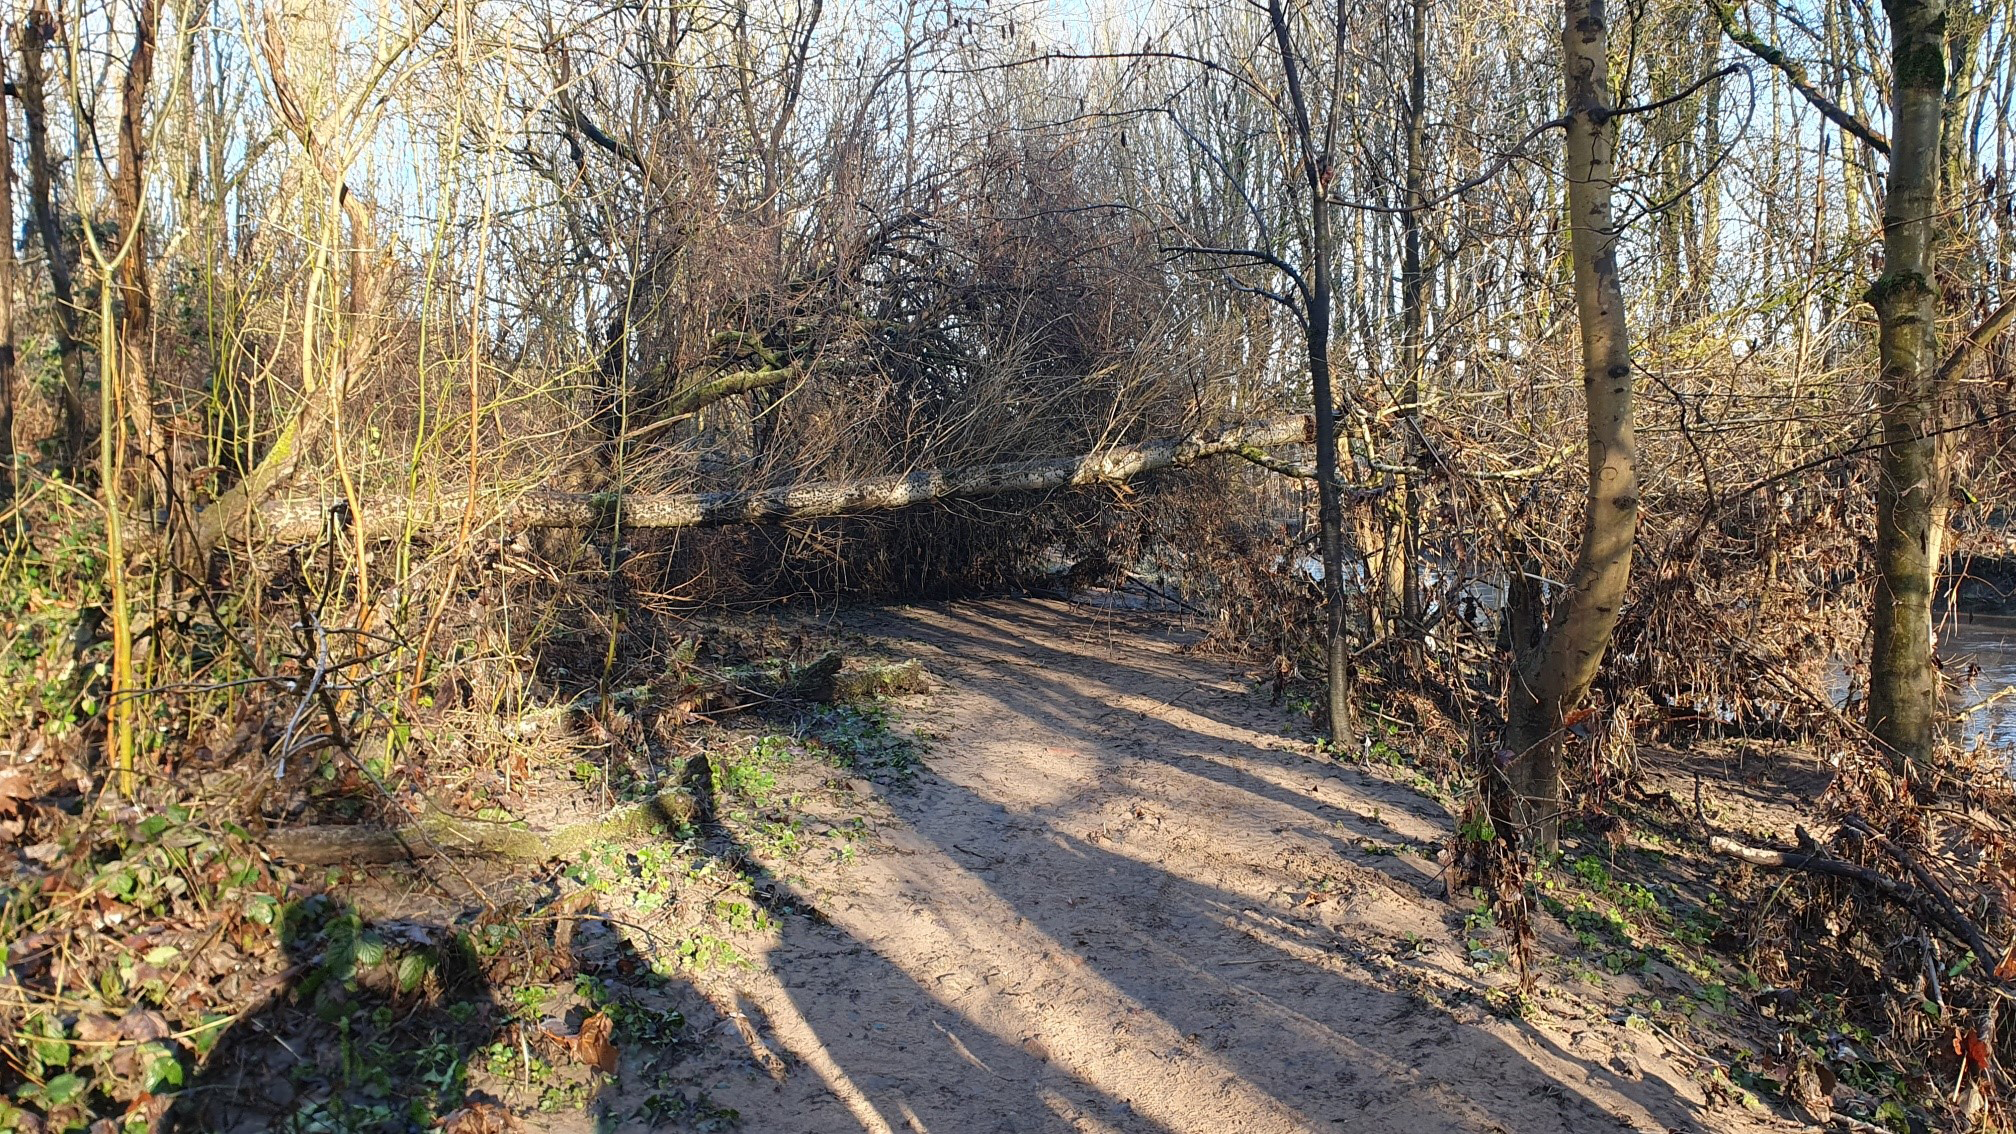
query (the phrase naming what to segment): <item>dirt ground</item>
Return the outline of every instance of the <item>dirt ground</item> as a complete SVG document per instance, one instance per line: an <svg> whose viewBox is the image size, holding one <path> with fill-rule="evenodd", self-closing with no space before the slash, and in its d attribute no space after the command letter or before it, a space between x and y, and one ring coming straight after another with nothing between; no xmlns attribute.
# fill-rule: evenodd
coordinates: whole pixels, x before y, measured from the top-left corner
<svg viewBox="0 0 2016 1134"><path fill-rule="evenodd" d="M910 789L878 791L879 829L852 861L780 871L796 908L749 950L751 964L696 975L692 1042L677 1074L752 1131L959 1134L970 1131L1385 1131L1790 1130L1808 1127L1705 1097L1693 1053L1623 1007L1653 976L1546 982L1522 1016L1502 1011L1513 978L1502 964L1477 963L1470 901L1447 901L1433 856L1452 826L1444 807L1410 787L1319 757L1286 710L1271 707L1231 661L1183 651L1192 636L1158 618L1030 599L860 611L845 626L926 663L938 688L903 701L902 722L928 740L927 769ZM601 1105L621 1130L660 1129L615 1091ZM579 1113L545 1119L554 1131L592 1128Z"/></svg>

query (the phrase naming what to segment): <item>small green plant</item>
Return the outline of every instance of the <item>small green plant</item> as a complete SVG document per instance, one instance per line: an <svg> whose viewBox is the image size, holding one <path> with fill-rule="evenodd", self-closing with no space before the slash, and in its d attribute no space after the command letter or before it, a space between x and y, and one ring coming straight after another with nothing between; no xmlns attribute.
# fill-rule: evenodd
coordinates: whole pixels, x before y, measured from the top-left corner
<svg viewBox="0 0 2016 1134"><path fill-rule="evenodd" d="M674 950L679 966L693 971L705 971L713 969L742 967L747 961L728 940L702 930L698 930L677 943Z"/></svg>
<svg viewBox="0 0 2016 1134"><path fill-rule="evenodd" d="M1480 844L1489 843L1496 839L1497 833L1489 815L1480 810L1465 817L1460 828L1462 837L1467 841Z"/></svg>
<svg viewBox="0 0 2016 1134"><path fill-rule="evenodd" d="M715 792L722 797L739 800L757 807L767 806L778 787L776 769L789 763L793 755L793 748L788 738L771 735L758 738L746 752L718 754L712 763Z"/></svg>
<svg viewBox="0 0 2016 1134"><path fill-rule="evenodd" d="M1612 884L1612 878L1608 868L1602 860L1593 856L1585 856L1573 861L1571 868L1572 872L1579 877L1592 889L1599 893L1607 893Z"/></svg>
<svg viewBox="0 0 2016 1134"><path fill-rule="evenodd" d="M808 721L807 733L810 739L827 752L837 764L857 773L882 776L898 783L910 781L922 767L918 741L895 734L891 727L891 712L888 706L878 703L829 705L818 709Z"/></svg>
<svg viewBox="0 0 2016 1134"><path fill-rule="evenodd" d="M761 907L740 900L717 900L713 907L714 915L734 931L747 933L772 930L776 923Z"/></svg>

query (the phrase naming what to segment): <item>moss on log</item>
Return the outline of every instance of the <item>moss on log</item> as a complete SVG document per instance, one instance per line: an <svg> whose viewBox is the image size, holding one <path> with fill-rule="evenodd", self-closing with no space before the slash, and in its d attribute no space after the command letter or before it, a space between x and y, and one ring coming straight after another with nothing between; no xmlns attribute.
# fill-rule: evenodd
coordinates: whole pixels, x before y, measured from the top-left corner
<svg viewBox="0 0 2016 1134"><path fill-rule="evenodd" d="M699 819L702 808L688 789L677 788L663 791L651 799L617 808L599 818L549 831L533 830L515 823L468 818L433 810L413 823L394 828L359 825L319 825L271 830L262 842L276 858L302 865L357 865L385 863L444 854L525 862L575 858L596 843L638 835L673 834Z"/></svg>

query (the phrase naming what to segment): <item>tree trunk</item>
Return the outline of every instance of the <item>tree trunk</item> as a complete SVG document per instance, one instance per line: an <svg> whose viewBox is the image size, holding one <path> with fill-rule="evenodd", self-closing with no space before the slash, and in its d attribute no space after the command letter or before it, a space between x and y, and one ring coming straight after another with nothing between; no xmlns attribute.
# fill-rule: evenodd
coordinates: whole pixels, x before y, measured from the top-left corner
<svg viewBox="0 0 2016 1134"><path fill-rule="evenodd" d="M142 465L143 506L161 509L169 507L172 458L161 423L157 419L149 350L151 334L151 293L144 223L146 100L152 76L160 12L158 0L141 0L135 15L135 40L121 88L122 101L118 132L118 164L112 183L119 242L128 248L118 271L119 314L116 345L126 413L132 424Z"/></svg>
<svg viewBox="0 0 2016 1134"><path fill-rule="evenodd" d="M689 494L644 494L536 492L500 507L504 528L592 528L606 521L611 510L620 507L625 528L689 528L808 519L896 509L935 500L1123 482L1146 473L1260 446L1305 443L1312 438L1311 418L1296 416L1104 450L1082 456L925 471L855 481L806 483L777 489ZM370 538L457 524L470 502L467 497L451 496L432 500L389 498L367 501L353 523ZM265 534L285 542L314 538L328 521L328 503L320 500L277 501L259 510Z"/></svg>
<svg viewBox="0 0 2016 1134"><path fill-rule="evenodd" d="M1428 284L1423 255L1423 210L1425 206L1426 161L1425 152L1428 0L1412 0L1410 35L1411 55L1405 143L1405 210L1403 214L1402 333L1403 400L1408 406L1402 418L1407 467L1420 467L1424 453L1418 409L1426 360L1426 309ZM1388 568L1399 576L1399 611L1412 638L1425 618L1425 603L1421 588L1421 486L1415 477L1407 477L1401 482L1401 521L1399 546L1387 554L1397 554L1397 565Z"/></svg>
<svg viewBox="0 0 2016 1134"><path fill-rule="evenodd" d="M1610 641L1628 582L1637 523L1639 490L1633 424L1633 380L1625 309L1616 262L1617 231L1612 212L1612 161L1616 138L1607 55L1607 26L1604 0L1567 0L1562 43L1568 120L1565 154L1575 295L1581 334L1587 421L1587 496L1582 544L1567 588L1555 596L1541 643L1514 672L1508 707L1506 786L1511 796L1500 810L1530 847L1546 853L1557 848L1563 794L1561 770L1562 720L1584 699Z"/></svg>
<svg viewBox="0 0 2016 1134"><path fill-rule="evenodd" d="M46 0L38 0L19 32L24 76L18 90L26 121L31 202L37 235L42 243L50 275L56 319L56 336L62 385L62 404L66 466L74 473L81 465L88 432L88 418L84 401L81 345L79 339L72 267L58 217L49 148L44 49L58 34Z"/></svg>
<svg viewBox="0 0 2016 1134"><path fill-rule="evenodd" d="M352 825L281 828L266 833L260 843L277 858L300 865L352 865L386 863L442 855L461 855L516 862L538 862L575 857L597 845L626 837L674 838L705 817L694 792L670 787L647 801L621 806L600 818L549 831L536 831L516 824L457 816L430 808L418 821L395 828Z"/></svg>
<svg viewBox="0 0 2016 1134"><path fill-rule="evenodd" d="M1889 0L1893 76L1891 157L1884 209L1884 271L1867 292L1879 320L1879 409L1884 440L1877 487L1876 585L1871 618L1874 639L1868 702L1868 725L1903 773L1930 761L1935 740L1936 684L1932 663L1932 592L1936 570L1934 516L1943 495L1936 440L1929 435L1938 407L1935 319L1938 295L1934 272L1934 249L1946 73L1944 0Z"/></svg>
<svg viewBox="0 0 2016 1134"><path fill-rule="evenodd" d="M1307 303L1303 316L1313 404L1320 551L1324 574L1322 585L1326 610L1326 706L1331 744L1344 751L1353 745L1351 667L1344 574L1343 512L1339 479L1337 432L1329 343L1333 311L1331 278L1333 249L1327 194L1329 171L1316 152L1312 126L1300 79L1300 69L1282 0L1269 0L1268 12L1291 101L1302 170L1311 199L1306 263Z"/></svg>
<svg viewBox="0 0 2016 1134"><path fill-rule="evenodd" d="M16 493L16 450L14 442L14 414L18 382L14 311L16 288L16 255L12 228L13 208L13 150L7 100L0 95L0 219L4 219L8 229L0 241L0 505L11 503ZM4 46L0 46L0 91L8 86L7 61Z"/></svg>

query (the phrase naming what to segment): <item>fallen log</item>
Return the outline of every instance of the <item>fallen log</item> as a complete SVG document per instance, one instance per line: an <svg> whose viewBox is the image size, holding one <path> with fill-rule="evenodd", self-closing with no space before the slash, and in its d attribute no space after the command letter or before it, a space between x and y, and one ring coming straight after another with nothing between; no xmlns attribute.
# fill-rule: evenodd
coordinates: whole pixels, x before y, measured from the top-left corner
<svg viewBox="0 0 2016 1134"><path fill-rule="evenodd" d="M1804 871L1842 878L1865 885L1886 897L1915 908L1919 896L1913 888L1872 869L1831 857L1817 850L1792 851L1773 848L1751 847L1718 834L1710 838L1710 848L1717 853L1766 869Z"/></svg>
<svg viewBox="0 0 2016 1134"><path fill-rule="evenodd" d="M619 519L628 528L666 529L768 523L893 510L931 501L1097 484L1119 484L1150 472L1269 445L1304 443L1314 436L1310 417L1298 415L1112 448L1085 455L916 472L851 481L818 482L760 490L695 493L582 493L536 490L513 499L485 498L477 502L478 511L495 516L506 530L541 528L593 528ZM466 496L446 495L432 500L390 495L365 500L354 522L367 538L384 538L407 530L422 531L459 523L470 505ZM318 498L273 501L257 510L265 530L273 538L291 542L312 538L330 524L332 503Z"/></svg>
<svg viewBox="0 0 2016 1134"><path fill-rule="evenodd" d="M602 817L550 831L533 830L514 823L462 817L433 809L411 824L390 828L361 825L321 825L273 829L260 842L276 858L302 865L352 865L379 864L442 854L530 862L577 857L596 843L624 837L674 832L701 819L704 808L690 789L676 788L662 791L650 800L617 808Z"/></svg>

